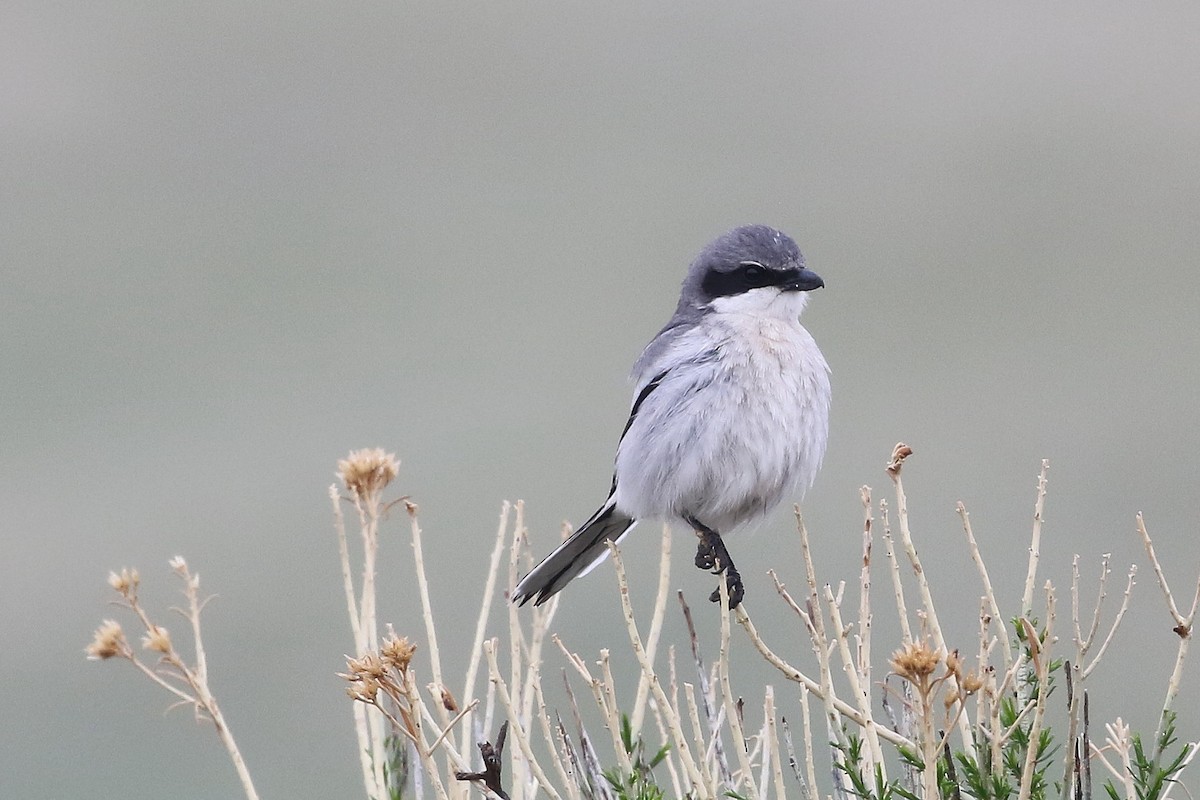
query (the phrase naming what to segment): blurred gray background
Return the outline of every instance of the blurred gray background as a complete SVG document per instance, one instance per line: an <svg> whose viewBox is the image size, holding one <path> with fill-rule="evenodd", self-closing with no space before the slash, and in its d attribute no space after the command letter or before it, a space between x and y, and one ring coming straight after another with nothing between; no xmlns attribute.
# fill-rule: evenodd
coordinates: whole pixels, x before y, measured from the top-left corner
<svg viewBox="0 0 1200 800"><path fill-rule="evenodd" d="M1052 460L1042 565L1065 595L1072 553L1093 577L1102 552L1143 567L1127 624L1094 681L1093 721L1120 716L1152 731L1177 642L1133 530L1142 509L1183 604L1200 569L1196 533L1200 171L1200 9L1188 3L989 4L567 4L15 3L0 7L0 435L0 660L0 797L221 798L240 791L215 737L125 664L85 662L82 649L109 608L108 569L139 566L147 603L160 614L178 598L166 559L183 553L218 599L205 612L212 682L264 797L362 797L350 716L336 672L350 644L326 493L338 458L354 447L385 446L404 461L395 489L420 503L447 670L458 684L501 500L525 498L536 549L549 550L562 520L582 521L602 499L629 398L628 367L671 312L686 265L704 242L737 223L766 222L791 232L825 282L805 318L833 368L834 408L829 456L805 507L826 580L857 578L862 483L887 496L883 464L898 439L916 448L906 474L914 527L951 636L971 641L979 596L953 504L966 501L1003 603L1017 610L1039 459ZM764 570L801 583L793 525L786 511L731 543L756 614L786 654L811 667L799 625L781 612ZM624 640L608 565L568 591L556 625L586 655ZM381 618L420 638L407 531L394 523L384 539ZM691 567L690 537L678 537L673 584L687 591L709 636L717 617L703 600L714 581ZM776 682L785 715L797 698L735 638L747 697ZM627 542L647 605L658 538L651 529ZM1180 703L1185 735L1200 736L1193 662ZM890 651L887 592L877 594L877 654Z"/></svg>

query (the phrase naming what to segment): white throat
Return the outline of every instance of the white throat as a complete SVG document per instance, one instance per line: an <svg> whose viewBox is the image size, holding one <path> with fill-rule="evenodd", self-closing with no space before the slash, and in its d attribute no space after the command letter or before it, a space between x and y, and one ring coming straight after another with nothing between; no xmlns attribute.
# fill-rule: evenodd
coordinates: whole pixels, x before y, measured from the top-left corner
<svg viewBox="0 0 1200 800"><path fill-rule="evenodd" d="M783 291L776 287L760 287L735 295L716 298L708 305L715 313L735 315L747 314L762 318L771 318L792 321L798 320L808 301L808 293L799 291Z"/></svg>

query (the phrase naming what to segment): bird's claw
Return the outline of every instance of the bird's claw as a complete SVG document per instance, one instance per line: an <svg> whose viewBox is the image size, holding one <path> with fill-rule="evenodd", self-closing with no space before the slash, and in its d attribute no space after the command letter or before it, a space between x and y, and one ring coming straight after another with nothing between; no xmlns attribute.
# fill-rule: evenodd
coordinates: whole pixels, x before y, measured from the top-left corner
<svg viewBox="0 0 1200 800"><path fill-rule="evenodd" d="M729 604L728 606L730 610L737 608L741 603L744 598L744 586L739 573L731 567L726 573L725 579L728 590ZM710 601L715 603L720 602L721 594L719 587L710 594Z"/></svg>
<svg viewBox="0 0 1200 800"><path fill-rule="evenodd" d="M736 608L744 598L744 587L740 575L732 561L722 539L716 532L697 523L693 520L689 520L697 530L699 541L694 564L699 568L707 570L716 575L723 575L728 588L730 610ZM720 589L711 594L709 599L713 602L720 602Z"/></svg>

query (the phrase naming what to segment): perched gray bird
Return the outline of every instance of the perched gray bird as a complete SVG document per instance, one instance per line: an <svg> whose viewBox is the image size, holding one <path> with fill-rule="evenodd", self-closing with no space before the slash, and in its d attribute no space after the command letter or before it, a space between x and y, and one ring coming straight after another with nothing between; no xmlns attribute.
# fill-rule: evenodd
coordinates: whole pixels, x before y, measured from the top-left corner
<svg viewBox="0 0 1200 800"><path fill-rule="evenodd" d="M708 245L690 266L674 316L647 346L632 370L636 386L631 411L619 444L610 494L599 510L517 584L513 601L541 604L606 557L608 540L619 541L640 520L655 519L688 524L700 538L695 565L726 577L731 608L743 599L744 587L721 536L765 514L785 497L809 488L822 461L827 440L830 397L829 368L811 335L799 322L809 291L824 286L822 279L807 268L796 243L785 234L760 224L733 229Z"/></svg>

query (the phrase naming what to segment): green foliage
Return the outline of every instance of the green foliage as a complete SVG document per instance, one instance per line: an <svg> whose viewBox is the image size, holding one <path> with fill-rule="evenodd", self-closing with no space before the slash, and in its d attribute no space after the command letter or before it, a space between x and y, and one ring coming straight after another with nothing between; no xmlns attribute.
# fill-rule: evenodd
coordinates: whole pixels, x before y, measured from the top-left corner
<svg viewBox="0 0 1200 800"><path fill-rule="evenodd" d="M1048 728L1043 728L1039 731L1036 742L1032 739L1031 721L1022 721L1014 730L1002 751L1003 770L1016 785L1020 784L1021 777L1031 748L1033 748L1033 770L1030 795L1031 800L1045 800L1048 786L1046 773L1058 748L1054 744L1052 731ZM1018 712L1015 701L1007 697L1001 707L1001 722L1006 728L1016 724Z"/></svg>
<svg viewBox="0 0 1200 800"><path fill-rule="evenodd" d="M1008 775L1002 770L993 769L990 763L990 750L985 745L979 749L980 759L976 760L965 753L956 753L955 757L962 777L960 787L962 794L980 800L1008 800L1018 793L1018 785L1010 781Z"/></svg>
<svg viewBox="0 0 1200 800"><path fill-rule="evenodd" d="M1039 629L1039 623L1036 617L1030 615L1025 617L1016 617L1011 620L1015 630L1017 645L1023 652L1030 665L1035 664L1040 656L1047 648L1048 631L1043 628ZM1034 699L1044 689L1048 699L1054 691L1056 674L1062 671L1063 659L1053 659L1049 662L1045 687L1040 686L1036 672L1032 667L1018 674L1017 681L1029 698ZM1036 647L1030 642L1026 628L1026 621L1037 633L1037 643Z"/></svg>
<svg viewBox="0 0 1200 800"><path fill-rule="evenodd" d="M992 752L988 742L978 741L975 757L962 751L947 755L954 760L939 759L937 774L940 794L943 798L964 797L980 800L1012 800L1018 796L1023 772L1032 749L1032 771L1029 800L1047 800L1052 785L1047 776L1058 750L1051 730L1044 726L1034 737L1032 713L1021 716L1022 706L1017 697L1027 702L1038 699L1044 693L1047 699L1054 691L1054 676L1062 669L1062 660L1052 660L1047 665L1045 685L1039 680L1037 669L1031 668L1046 651L1047 631L1040 627L1036 618L1013 619L1017 643L1032 666L1018 676L1019 691L1000 700L999 720L1002 727L1012 731L1000 751L1000 763L992 763ZM916 800L900 785L884 786L880 778L869 791L858 773L861 747L852 736L847 746L841 749L847 763L838 767L850 777L853 794L871 800L889 800L892 795L909 800ZM904 748L898 748L901 762L917 771L924 770L924 762L916 753ZM1030 642L1029 629L1035 632L1038 641ZM1159 798L1138 798L1138 800L1159 800Z"/></svg>
<svg viewBox="0 0 1200 800"><path fill-rule="evenodd" d="M904 800L920 800L911 791L903 786L898 779L885 782L882 764L876 764L869 781L864 773L863 744L861 737L844 730L845 743L833 742L832 746L842 755L835 764L836 769L846 775L850 785L849 793L864 800L893 800L897 798ZM919 770L924 764L910 751L900 747L902 759Z"/></svg>
<svg viewBox="0 0 1200 800"><path fill-rule="evenodd" d="M1177 773L1184 766L1192 746L1186 742L1172 759L1164 763L1164 756L1176 743L1176 713L1167 710L1163 716L1161 732L1156 743L1153 756L1147 756L1140 734L1133 734L1131 738L1133 748L1130 771L1137 800L1161 800L1168 785L1175 782ZM1122 798L1112 782L1107 781L1104 788L1112 800L1135 800L1135 798Z"/></svg>
<svg viewBox="0 0 1200 800"><path fill-rule="evenodd" d="M1012 732L1000 752L1001 763L991 764L991 750L986 742L980 740L976 758L962 752L954 754L961 776L956 785L961 794L979 800L1009 800L1017 795L1031 747L1034 751L1030 794L1031 800L1046 800L1048 788L1047 772L1053 764L1053 759L1058 750L1054 742L1052 729L1043 727L1034 741L1030 714L1018 724L1019 710L1015 697L1002 698L999 718L1001 725ZM1030 697L1036 697L1041 688L1032 672L1027 682Z"/></svg>
<svg viewBox="0 0 1200 800"><path fill-rule="evenodd" d="M385 738L385 759L383 765L384 781L388 794L388 800L402 800L409 775L408 749L405 739L397 735L390 735Z"/></svg>
<svg viewBox="0 0 1200 800"><path fill-rule="evenodd" d="M630 759L632 769L629 774L623 774L617 766L604 771L604 776L617 794L619 800L664 800L664 792L654 778L653 769L665 759L670 749L670 743L662 744L652 756L646 757L644 740L639 736L634 740L630 721L627 715L621 714L620 735L623 748Z"/></svg>

